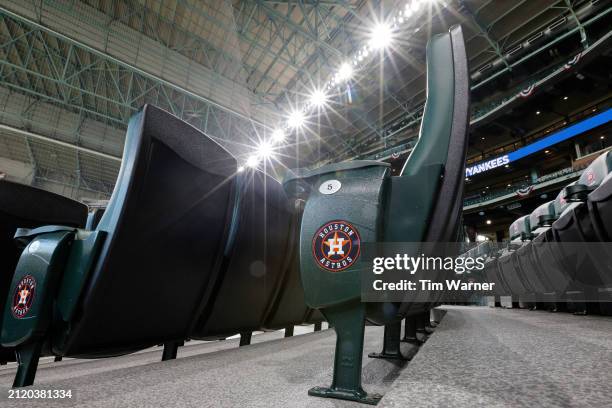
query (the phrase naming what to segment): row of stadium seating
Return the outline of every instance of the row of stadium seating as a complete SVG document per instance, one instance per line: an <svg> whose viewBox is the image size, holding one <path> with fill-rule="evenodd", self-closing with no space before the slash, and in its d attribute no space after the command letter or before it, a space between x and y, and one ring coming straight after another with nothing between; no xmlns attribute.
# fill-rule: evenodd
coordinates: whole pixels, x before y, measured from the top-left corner
<svg viewBox="0 0 612 408"><path fill-rule="evenodd" d="M306 322L319 323L323 316L306 306L298 269L297 240L301 214L299 197L288 197L279 182L259 172L238 173L235 159L214 141L186 123L155 107L147 106L130 120L122 166L114 192L106 210L92 213L87 222L87 207L81 203L34 188L0 181L3 270L16 272L3 275L2 288L6 300L2 325L3 361L10 360L11 348L16 348L19 364L15 387L33 383L38 357L42 354L94 358L120 355L159 344L165 344L164 359L175 357L177 347L186 339L218 339L240 333L245 335L246 342L251 331L289 328Z"/></svg>
<svg viewBox="0 0 612 408"><path fill-rule="evenodd" d="M509 232L511 241L507 247L499 249L495 243L485 242L470 251L469 256L486 258L483 279L495 283L495 296L511 296L515 299L524 299L533 302L549 302L554 309L554 303L570 301L583 313L596 307L596 302L611 301L609 290L612 286L612 250L609 245L612 235L612 152L605 152L591 163L584 171L578 180L563 188L556 198L539 206L530 214L519 218L510 225Z"/></svg>
<svg viewBox="0 0 612 408"><path fill-rule="evenodd" d="M86 207L63 198L61 210L74 216L61 218L37 216L27 224L9 210L5 210L13 225L3 238L9 242L13 231L20 250L14 250L13 263L19 258L9 284L3 313L1 345L15 348L19 364L14 387L33 384L39 357L44 354L90 358L116 356L164 343L164 358L176 357L176 348L186 339L216 339L257 330L282 328L305 322L320 322L324 316L338 334L332 387L314 387L308 394L376 404L381 396L368 394L361 388L361 367L365 321L385 326L384 350L374 357L402 358L399 348L402 319L406 319L405 341L419 343L430 325L430 310L440 302L442 294L432 290L406 293L402 301L361 302L360 263L355 263L361 242L403 242L444 243L458 239L468 137L469 89L467 60L461 27L454 27L446 34L433 37L427 47L427 100L418 141L399 176L393 177L388 164L369 161L335 164L287 178L283 185L258 171L237 172L236 159L215 142L186 123L150 105L130 119L119 177L106 211L85 218ZM325 270L312 252L319 228L344 219L361 231L354 242L355 255L344 271ZM45 192L30 190L30 197L14 200L28 214L39 214L33 206ZM331 179L343 187L331 195L321 189ZM434 271L436 281L448 275L447 271ZM16 186L0 183L0 190ZM430 251L424 245L417 253Z"/></svg>

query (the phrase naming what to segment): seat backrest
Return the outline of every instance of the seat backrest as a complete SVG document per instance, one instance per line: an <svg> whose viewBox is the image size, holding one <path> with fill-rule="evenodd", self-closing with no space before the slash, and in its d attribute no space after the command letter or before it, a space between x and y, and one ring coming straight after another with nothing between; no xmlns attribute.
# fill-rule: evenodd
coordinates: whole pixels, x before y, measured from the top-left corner
<svg viewBox="0 0 612 408"><path fill-rule="evenodd" d="M90 210L87 219L86 227L84 227L88 230L92 230L96 229L105 211L105 208L98 207Z"/></svg>
<svg viewBox="0 0 612 408"><path fill-rule="evenodd" d="M0 258L3 270L10 271L14 270L20 252L12 241L17 228L33 228L50 224L84 228L87 216L87 206L80 202L37 188L0 179ZM7 277L10 283L10 272L2 275ZM3 286L0 290L4 293L5 288Z"/></svg>
<svg viewBox="0 0 612 408"><path fill-rule="evenodd" d="M609 151L602 154L598 157L585 169L576 183L577 184L581 184L593 188L599 185L612 170L612 152Z"/></svg>
<svg viewBox="0 0 612 408"><path fill-rule="evenodd" d="M612 182L612 154L608 152L607 159L608 173L605 177L600 183L598 187L593 190L589 195L589 201L594 202L602 202L608 200L612 193L612 189L609 188Z"/></svg>
<svg viewBox="0 0 612 408"><path fill-rule="evenodd" d="M386 217L385 238L390 241L435 242L446 242L457 241L462 206L465 171L465 162L468 142L469 110L469 72L461 27L455 26L446 34L435 36L430 40L427 49L427 97L418 140L406 162L399 177L392 177L392 195L403 201L412 195L413 186L407 186L404 177L421 178L420 183L427 183L432 186L425 192L423 188L418 206L426 210L425 218L431 221L418 228L406 228L406 224L398 223L393 213L407 213L406 209L391 209L391 216ZM397 206L401 207L402 203L398 201Z"/></svg>
<svg viewBox="0 0 612 408"><path fill-rule="evenodd" d="M68 355L113 355L160 343L167 339L183 339L194 316L198 300L202 297L210 276L219 265L224 248L233 200L233 180L237 167L235 159L223 148L200 131L163 110L148 105L130 119L125 144L122 164L113 194L96 230L107 233L99 255L86 281L75 315L54 342L54 348Z"/></svg>
<svg viewBox="0 0 612 408"><path fill-rule="evenodd" d="M291 252L295 249L290 235L292 210L282 186L278 181L263 172L247 170L238 176L236 205L233 217L229 240L226 246L224 264L219 278L203 312L189 335L196 338L225 337L239 332L261 330L269 311L273 308L281 290L291 261ZM301 318L306 317L304 311ZM301 307L305 306L302 299Z"/></svg>
<svg viewBox="0 0 612 408"><path fill-rule="evenodd" d="M612 170L612 159L609 158L612 152L608 151L598 157L584 170L579 178L576 182L569 185L562 190L564 199L570 202L583 202L587 200L587 195L594 190L605 180L607 176Z"/></svg>
<svg viewBox="0 0 612 408"><path fill-rule="evenodd" d="M555 218L559 218L563 213L570 203L566 200L565 196L565 192L563 188L558 194L553 202L554 208L554 214ZM567 187L571 186L576 184L576 180L575 182L570 183Z"/></svg>
<svg viewBox="0 0 612 408"><path fill-rule="evenodd" d="M436 202L432 212L433 216L429 224L425 242L442 242L455 241L458 232L460 216L462 211L465 170L465 163L468 143L469 113L470 100L469 72L462 30L459 26L450 29L450 36L453 59L454 90L452 95L451 126L449 135L439 135L434 142L446 147L446 156L444 162L444 171ZM437 113L432 112L431 118L424 118L427 126L440 118L433 115ZM426 130L425 135L431 137L430 133Z"/></svg>
<svg viewBox="0 0 612 408"><path fill-rule="evenodd" d="M277 329L301 322L299 321L312 323L321 321L322 317L319 312L307 307L305 301L304 289L302 284L299 267L299 241L301 224L306 201L310 193L311 185L290 171L283 179L283 188L287 196L292 213L286 257L288 261L286 275L283 281L283 287L266 320L264 329Z"/></svg>

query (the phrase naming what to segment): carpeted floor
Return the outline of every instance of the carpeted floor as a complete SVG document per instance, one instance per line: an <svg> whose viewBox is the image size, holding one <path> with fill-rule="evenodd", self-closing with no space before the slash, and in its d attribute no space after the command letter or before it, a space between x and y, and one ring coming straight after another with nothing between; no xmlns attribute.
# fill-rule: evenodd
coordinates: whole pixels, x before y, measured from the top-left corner
<svg viewBox="0 0 612 408"><path fill-rule="evenodd" d="M479 307L444 307L447 313L435 332L410 363L402 365L392 362L364 357L363 386L367 391L385 394L380 407L612 407L612 318L570 315ZM307 390L314 385L328 385L331 381L335 336L332 330L282 339L282 332L266 333L253 337L253 345L238 349L236 340L206 343L192 342L180 349L178 360L160 363L161 349L157 348L118 358L98 360L68 360L57 363L44 361L39 369L35 389L72 389L72 400L10 401L5 398L16 368L12 366L0 368L0 406L87 407L364 407L360 404L336 400L308 397ZM382 344L382 327L367 327L364 355L371 351L380 351ZM416 350L403 344L404 355L414 354ZM295 333L302 333L313 328L297 328Z"/></svg>
<svg viewBox="0 0 612 408"><path fill-rule="evenodd" d="M308 333L283 340L282 332L266 333L253 337L253 345L237 348L237 340L191 345L179 349L179 359L160 363L161 349L150 350L123 357L91 361L83 360L68 360L57 363L47 362L39 369L34 389L71 389L74 397L70 400L20 401L6 401L6 386L11 384L15 368L0 369L0 381L4 386L0 391L0 406L25 406L56 407L274 407L355 407L354 403L309 397L306 392L313 386L331 384L335 337L333 330L325 330L318 333ZM366 353L382 349L383 327L367 327L364 355L363 384L372 392L385 393L390 387L403 365L378 359L368 359ZM412 348L405 344L404 352L409 355ZM296 334L302 330L296 327Z"/></svg>
<svg viewBox="0 0 612 408"><path fill-rule="evenodd" d="M484 307L445 307L448 313L434 334L401 374L380 403L384 407L612 407L612 318L596 316L579 317L564 313L553 314L541 311L491 309Z"/></svg>

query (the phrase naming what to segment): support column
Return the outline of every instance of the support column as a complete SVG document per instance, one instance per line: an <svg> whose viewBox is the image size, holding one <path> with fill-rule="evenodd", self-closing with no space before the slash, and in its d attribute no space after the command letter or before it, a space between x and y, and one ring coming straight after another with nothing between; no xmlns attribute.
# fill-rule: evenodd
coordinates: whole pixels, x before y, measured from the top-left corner
<svg viewBox="0 0 612 408"><path fill-rule="evenodd" d="M361 385L362 359L365 325L365 306L360 303L329 308L322 311L328 322L333 325L337 337L334 364L333 380L330 387L315 387L309 390L308 394L312 396L341 399L376 405L382 396L378 394L369 394L364 391Z"/></svg>
<svg viewBox="0 0 612 408"><path fill-rule="evenodd" d="M43 341L36 341L25 345L21 345L17 347L16 352L18 367L12 388L24 387L32 385L34 381L40 356L42 349Z"/></svg>
<svg viewBox="0 0 612 408"><path fill-rule="evenodd" d="M401 329L401 320L396 322L385 325L383 349L381 353L369 353L368 357L372 358L376 358L400 360L409 360L404 356L402 355L400 347Z"/></svg>
<svg viewBox="0 0 612 408"><path fill-rule="evenodd" d="M534 168L533 167L530 171L530 178L532 183L536 183L536 182L538 178L538 173L536 169Z"/></svg>
<svg viewBox="0 0 612 408"><path fill-rule="evenodd" d="M245 333L240 333L240 340L239 347L249 345L251 344L252 332L243 332Z"/></svg>
<svg viewBox="0 0 612 408"><path fill-rule="evenodd" d="M178 347L184 345L184 341L174 341L170 342L164 343L164 346L162 356L162 361L166 361L176 359L177 355Z"/></svg>
<svg viewBox="0 0 612 408"><path fill-rule="evenodd" d="M417 337L417 320L416 316L405 317L405 325L404 336L401 341L404 342L417 345L419 346L425 342Z"/></svg>
<svg viewBox="0 0 612 408"><path fill-rule="evenodd" d="M576 155L576 159L578 159L582 157L581 147L577 141L575 141L574 144L575 151Z"/></svg>

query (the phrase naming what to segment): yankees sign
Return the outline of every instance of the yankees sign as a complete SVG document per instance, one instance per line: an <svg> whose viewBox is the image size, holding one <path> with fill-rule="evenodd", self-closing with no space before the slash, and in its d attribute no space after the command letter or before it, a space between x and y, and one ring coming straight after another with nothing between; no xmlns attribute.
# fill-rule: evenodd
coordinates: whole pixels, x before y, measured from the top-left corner
<svg viewBox="0 0 612 408"><path fill-rule="evenodd" d="M476 165L466 168L466 178L474 175L480 173L508 164L510 161L508 154L485 162L482 162Z"/></svg>

